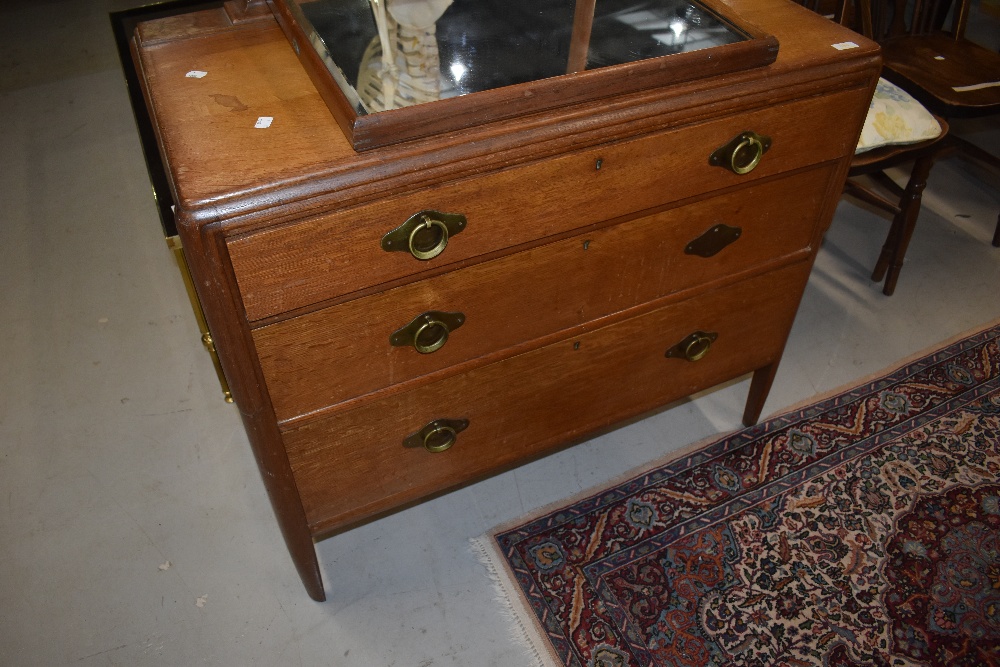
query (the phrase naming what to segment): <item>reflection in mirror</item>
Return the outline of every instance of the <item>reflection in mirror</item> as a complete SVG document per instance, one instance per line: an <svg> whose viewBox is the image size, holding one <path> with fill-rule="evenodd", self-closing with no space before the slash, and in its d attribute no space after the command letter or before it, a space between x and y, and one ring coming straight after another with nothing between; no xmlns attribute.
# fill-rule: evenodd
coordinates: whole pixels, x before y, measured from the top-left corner
<svg viewBox="0 0 1000 667"><path fill-rule="evenodd" d="M743 41L747 36L691 0L297 0L286 2L310 38L311 44L359 115L405 107L445 98L588 70Z"/></svg>
<svg viewBox="0 0 1000 667"><path fill-rule="evenodd" d="M356 87L362 101L370 111L398 108L440 99L442 80L438 45L436 35L436 23L453 0L369 0L378 32L366 48L359 69Z"/></svg>

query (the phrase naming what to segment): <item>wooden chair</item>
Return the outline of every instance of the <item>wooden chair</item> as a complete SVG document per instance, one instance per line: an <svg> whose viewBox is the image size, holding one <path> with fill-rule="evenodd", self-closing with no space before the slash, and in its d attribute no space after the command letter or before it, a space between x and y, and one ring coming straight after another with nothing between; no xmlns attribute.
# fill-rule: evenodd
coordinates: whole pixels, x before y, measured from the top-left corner
<svg viewBox="0 0 1000 667"><path fill-rule="evenodd" d="M948 134L948 125L941 117L935 117L942 130L938 136L918 143L889 145L854 154L844 192L891 214L892 223L871 277L876 282L883 282L883 293L888 296L893 294L921 206L922 196L932 166L943 141ZM855 17L862 12L857 3L863 0L797 0L806 8L831 18L838 23L857 29ZM912 166L907 184L902 188L885 174L885 170L911 162ZM870 10L866 4L864 11L870 16Z"/></svg>
<svg viewBox="0 0 1000 667"><path fill-rule="evenodd" d="M948 125L942 118L936 117L941 128L941 135L916 144L887 146L856 154L852 160L844 192L888 212L893 215L891 226L871 277L877 283L884 279L883 293L888 296L893 295L921 205L923 191L933 164L943 141L948 134ZM884 170L913 161L907 185L902 189L886 174ZM866 175L895 198L890 200L859 178Z"/></svg>
<svg viewBox="0 0 1000 667"><path fill-rule="evenodd" d="M948 118L981 117L1000 113L1000 55L965 38L971 0L957 0L952 9L950 0L914 0L912 14L907 14L907 0L857 0L857 26L864 35L880 43L883 50L883 76L907 91L935 114ZM949 150L957 150L976 161L1000 172L1000 159L952 133L943 146ZM1000 214L991 244L1000 248ZM949 31L943 28L950 8L953 18Z"/></svg>

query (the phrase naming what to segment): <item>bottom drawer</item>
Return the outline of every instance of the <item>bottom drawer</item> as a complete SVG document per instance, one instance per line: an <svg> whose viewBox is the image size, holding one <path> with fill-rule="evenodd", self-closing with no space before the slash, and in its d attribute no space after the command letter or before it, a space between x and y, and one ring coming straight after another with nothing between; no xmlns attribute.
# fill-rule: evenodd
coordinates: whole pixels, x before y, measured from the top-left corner
<svg viewBox="0 0 1000 667"><path fill-rule="evenodd" d="M330 532L348 524L527 460L587 433L764 366L780 358L811 264L801 262L710 293L670 304L656 310L456 376L322 418L284 433L285 444L311 529L317 534ZM451 448L434 454L419 446L404 446L404 439L436 419L469 420ZM697 361L665 356L666 351L696 331L718 334L707 353Z"/></svg>

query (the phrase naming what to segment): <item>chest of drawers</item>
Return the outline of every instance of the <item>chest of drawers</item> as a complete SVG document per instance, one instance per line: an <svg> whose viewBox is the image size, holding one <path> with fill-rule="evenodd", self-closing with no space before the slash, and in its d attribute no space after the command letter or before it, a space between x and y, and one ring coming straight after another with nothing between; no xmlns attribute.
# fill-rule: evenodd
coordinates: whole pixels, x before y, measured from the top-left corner
<svg viewBox="0 0 1000 667"><path fill-rule="evenodd" d="M311 597L325 597L313 542L405 505L511 467L681 397L745 374L754 373L744 421L756 422L772 381L819 243L833 213L879 69L877 47L784 0L730 0L734 10L779 39L779 58L768 67L690 81L358 153L352 150L276 23L267 15L236 23L224 10L211 10L140 25L133 50L175 200L178 229L211 332L289 550ZM853 39L853 49L833 48Z"/></svg>

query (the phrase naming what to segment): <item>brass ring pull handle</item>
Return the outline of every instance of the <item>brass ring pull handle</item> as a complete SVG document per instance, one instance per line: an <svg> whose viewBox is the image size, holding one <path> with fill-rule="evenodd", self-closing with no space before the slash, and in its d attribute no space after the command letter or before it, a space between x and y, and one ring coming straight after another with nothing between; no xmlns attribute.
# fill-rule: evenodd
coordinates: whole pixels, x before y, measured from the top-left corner
<svg viewBox="0 0 1000 667"><path fill-rule="evenodd" d="M403 446L409 448L417 448L422 447L430 453L441 453L451 448L457 441L458 433L469 427L469 420L463 419L456 420L438 419L427 424L423 428L404 439Z"/></svg>
<svg viewBox="0 0 1000 667"><path fill-rule="evenodd" d="M736 174L742 175L751 172L759 163L764 153L763 144L754 136L748 136L743 139L731 153L729 159L729 168ZM744 152L750 150L750 160L746 162Z"/></svg>
<svg viewBox="0 0 1000 667"><path fill-rule="evenodd" d="M449 235L448 227L441 221L424 216L422 224L414 227L408 238L408 248L412 256L419 260L427 260L437 256L447 247ZM421 250L420 236L431 236L436 239L428 250ZM428 234L428 230L437 234Z"/></svg>
<svg viewBox="0 0 1000 667"><path fill-rule="evenodd" d="M445 451L455 444L457 440L457 433L455 429L449 426L441 425L432 429L426 433L423 438L423 445L426 450L431 453L439 453Z"/></svg>
<svg viewBox="0 0 1000 667"><path fill-rule="evenodd" d="M447 341L450 333L464 324L465 320L464 314L460 312L452 313L436 311L428 311L416 317L408 324L391 335L389 341L392 346L399 347L413 346L418 353L429 354L439 350Z"/></svg>
<svg viewBox="0 0 1000 667"><path fill-rule="evenodd" d="M450 238L464 230L467 221L464 215L425 210L415 214L400 226L385 235L381 242L381 246L386 252L403 251L408 252L415 258L422 261L429 260L441 254L447 246Z"/></svg>
<svg viewBox="0 0 1000 667"><path fill-rule="evenodd" d="M718 333L712 332L696 331L669 349L664 355L668 358L681 358L691 362L696 362L705 357L712 345L718 339Z"/></svg>
<svg viewBox="0 0 1000 667"><path fill-rule="evenodd" d="M417 352L424 354L429 354L439 349L447 342L449 331L447 325L442 322L435 320L430 320L419 327L414 337L413 345Z"/></svg>
<svg viewBox="0 0 1000 667"><path fill-rule="evenodd" d="M709 159L710 165L723 167L739 175L747 174L756 168L765 152L771 147L771 138L751 131L746 131L735 137L729 142L712 153Z"/></svg>

